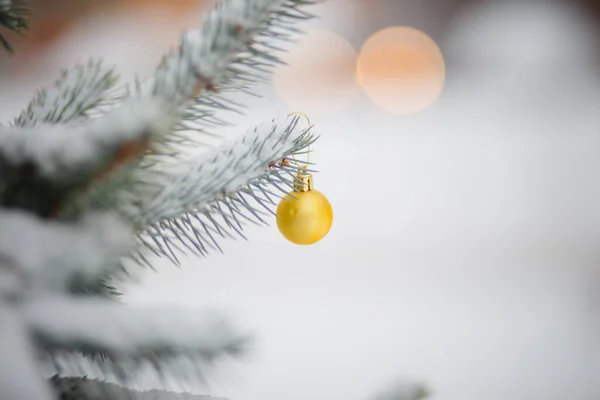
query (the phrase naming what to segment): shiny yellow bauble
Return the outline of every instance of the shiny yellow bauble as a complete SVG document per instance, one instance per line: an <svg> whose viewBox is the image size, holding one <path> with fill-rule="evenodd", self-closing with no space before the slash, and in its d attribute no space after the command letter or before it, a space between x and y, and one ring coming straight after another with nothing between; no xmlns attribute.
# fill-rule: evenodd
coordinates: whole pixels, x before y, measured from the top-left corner
<svg viewBox="0 0 600 400"><path fill-rule="evenodd" d="M316 243L326 236L330 229L333 221L333 211L330 203L324 195L319 191L310 189L305 191L295 192L291 192L282 199L278 206L276 213L276 219L279 230L286 239L293 243L301 245L310 245Z"/></svg>

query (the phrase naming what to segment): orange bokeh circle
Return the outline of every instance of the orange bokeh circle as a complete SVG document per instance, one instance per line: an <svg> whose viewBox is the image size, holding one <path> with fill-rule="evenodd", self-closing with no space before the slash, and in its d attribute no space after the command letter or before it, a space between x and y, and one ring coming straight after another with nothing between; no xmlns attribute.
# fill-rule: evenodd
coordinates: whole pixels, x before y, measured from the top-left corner
<svg viewBox="0 0 600 400"><path fill-rule="evenodd" d="M443 89L445 80L445 62L441 51L434 41L426 34L416 29L409 27L391 27L382 30L371 36L362 46L358 59L356 72L358 82L368 97L378 106L394 114L413 114L429 107L438 99Z"/></svg>

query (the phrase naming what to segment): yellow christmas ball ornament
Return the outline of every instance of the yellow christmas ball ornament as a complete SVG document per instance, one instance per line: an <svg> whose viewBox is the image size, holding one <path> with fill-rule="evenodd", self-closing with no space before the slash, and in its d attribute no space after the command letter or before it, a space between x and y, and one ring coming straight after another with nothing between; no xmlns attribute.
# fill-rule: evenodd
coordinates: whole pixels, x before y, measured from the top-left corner
<svg viewBox="0 0 600 400"><path fill-rule="evenodd" d="M295 190L286 195L279 204L276 213L277 226L284 237L293 243L300 245L310 245L319 241L325 237L331 228L333 220L333 211L330 203L322 193L313 189L313 182L312 175L306 172L306 168L302 168L296 179Z"/></svg>

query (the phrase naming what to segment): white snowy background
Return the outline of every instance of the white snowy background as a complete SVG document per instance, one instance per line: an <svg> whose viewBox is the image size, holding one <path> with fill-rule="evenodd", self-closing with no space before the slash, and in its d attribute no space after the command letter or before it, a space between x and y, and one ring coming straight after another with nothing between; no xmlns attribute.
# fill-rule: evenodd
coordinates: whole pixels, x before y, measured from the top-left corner
<svg viewBox="0 0 600 400"><path fill-rule="evenodd" d="M248 241L228 241L223 244L225 255L215 254L206 259L187 258L180 269L157 260L157 272L140 271L139 282L124 287L126 302L134 304L172 304L190 307L209 305L232 311L260 335L252 358L218 372L212 385L195 390L236 400L360 400L394 376L421 377L432 385L435 400L485 399L490 400L590 400L600 398L600 146L600 73L589 55L594 47L583 21L569 9L503 1L479 15L475 8L458 21L440 45L448 59L461 59L461 68L450 71L442 97L435 106L413 116L394 116L374 106L364 95L358 95L345 110L312 118L321 137L313 152L320 171L314 183L332 202L335 219L330 235L310 248L291 245L278 232L276 227L247 227ZM31 72L29 85L1 76L0 113L6 119L25 105L36 85L53 81L58 69L91 56L103 56L127 77L149 74L163 49L143 33L152 31L149 15L97 17L72 28L78 33L57 43ZM254 123L290 111L274 91L266 87L264 100L250 100L251 115L239 119L239 133ZM324 10L318 26L348 31L360 13L348 1L338 0ZM160 384L140 380L139 387L152 388Z"/></svg>

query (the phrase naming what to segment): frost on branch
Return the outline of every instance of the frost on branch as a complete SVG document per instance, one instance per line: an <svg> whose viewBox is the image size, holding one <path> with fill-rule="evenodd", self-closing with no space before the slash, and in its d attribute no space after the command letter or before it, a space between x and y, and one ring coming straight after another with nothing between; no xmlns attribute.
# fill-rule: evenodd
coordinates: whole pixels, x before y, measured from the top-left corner
<svg viewBox="0 0 600 400"><path fill-rule="evenodd" d="M231 64L246 52L257 52L251 46L258 35L266 30L266 23L274 24L277 17L294 16L291 12L284 12L286 8L291 8L301 2L281 0L231 0L220 2L204 17L201 30L187 32L182 38L179 50L164 58L161 66L155 76L154 95L183 102L204 89L213 89L226 75ZM264 53L266 60L275 61Z"/></svg>
<svg viewBox="0 0 600 400"><path fill-rule="evenodd" d="M180 356L193 360L198 370L221 358L241 356L245 351L249 340L249 336L241 334L225 316L214 312L184 311L176 309L147 309L128 306L98 298L84 298L74 301L70 298L61 296L50 296L29 302L23 311L23 316L30 330L46 351L60 356L62 351L78 351L89 354L102 353L110 362L103 363L103 367L126 377L134 375L141 365L145 363L160 368L160 362L169 358L174 359ZM185 371L179 371L176 364L159 371L171 374L185 374Z"/></svg>
<svg viewBox="0 0 600 400"><path fill-rule="evenodd" d="M80 222L56 224L45 223L32 215L17 211L9 212L0 212L0 253L4 260L19 267L20 273L26 280L30 289L61 291L69 291L75 285L87 285L114 273L120 266L120 259L128 255L132 241L132 229L114 215L105 213L97 213L86 215Z"/></svg>
<svg viewBox="0 0 600 400"><path fill-rule="evenodd" d="M242 236L243 225L247 223L266 224L264 213L273 213L272 207L281 195L293 190L295 177L300 165L294 159L305 153L308 146L316 139L310 129L302 130L297 128L299 117L274 120L251 129L237 140L220 146L194 159L169 166L158 175L142 178L159 187L154 195L148 196L149 200L136 209L133 203L126 211L136 225L146 227L138 239L156 254L165 256L177 263L174 249L181 250L180 245L195 254L206 255L209 248L220 249L215 237L230 236L234 233ZM116 204L127 204L123 198ZM281 194L272 193L272 187ZM133 199L140 197L134 194Z"/></svg>
<svg viewBox="0 0 600 400"><path fill-rule="evenodd" d="M84 377L80 378L69 378L56 376L51 379L51 383L55 391L61 395L60 400L114 400L118 399L129 400L225 400L227 399L210 396L197 395L186 393L174 393L161 390L135 391L110 383L103 381L88 379Z"/></svg>
<svg viewBox="0 0 600 400"><path fill-rule="evenodd" d="M15 119L14 125L23 127L32 126L38 123L45 123L52 124L73 122L90 117L93 113L97 112L99 107L110 104L112 99L108 95L109 90L112 89L117 80L114 70L105 68L100 61L91 60L84 66L79 66L70 71L63 70L59 79L52 88L41 90L19 117Z"/></svg>
<svg viewBox="0 0 600 400"><path fill-rule="evenodd" d="M43 220L20 211L1 211L0 217L0 324L3 328L0 333L1 347L7 350L3 355L2 360L10 360L4 354L14 355L18 359L10 371L16 374L0 374L0 394L17 393L23 399L50 399L41 395L46 391L42 377L37 375L37 365L44 360L43 355L49 356L56 367L61 357L81 362L76 352L88 354L103 354L110 360L100 363L102 370L118 373L121 378L136 372L139 366L145 363L153 366L162 373L173 373L178 376L194 370L199 379L203 370L219 359L243 355L250 337L242 334L224 317L216 313L138 308L126 306L112 300L69 294L72 282L88 282L114 272L119 265L119 260L128 254L131 228L111 214L95 214L82 217L79 222L59 222ZM188 362L185 369L176 362L178 356L183 356ZM163 364L166 359L172 362Z"/></svg>
<svg viewBox="0 0 600 400"><path fill-rule="evenodd" d="M187 33L183 38L179 51L167 56L154 76L151 92L142 95L147 100L152 98L163 102L160 110L137 103L120 119L119 112L123 106L99 119L89 123L90 128L104 120L103 132L109 138L134 120L145 122L141 114L146 113L157 120L171 112L175 114L189 106L176 128L171 127L149 147L144 140L122 143L122 147L113 148L104 166L95 171L89 171L76 165L78 182L56 182L46 176L39 177L37 160L23 162L17 165L10 159L0 178L5 178L11 183L0 190L0 204L9 207L26 208L44 216L69 216L90 208L116 208L112 201L117 193L124 202L118 209L128 208L132 204L138 207L162 185L154 185L141 174L129 173L137 169L148 169L151 176L157 176L165 165L165 158L152 156L174 155L182 159L186 156L169 146L176 143L193 143L202 129L198 122L217 123L215 111L223 109L235 109L239 107L213 91L217 87L220 92L247 90L249 84L265 79L273 66L280 62L274 54L280 51L273 42L290 40L296 29L293 24L312 17L303 8L316 2L304 0L229 0L220 2L206 15L201 29ZM54 88L37 96L16 121L17 125L39 129L32 132L11 131L23 142L29 142L34 135L44 147L46 142L59 143L61 148L67 149L65 156L67 160L70 154L88 154L91 146L81 146L81 141L89 144L82 132L70 128L61 135L42 124L77 121L98 109L114 80L111 71L104 70L99 63L92 63L64 75ZM261 211L249 206L242 216L232 206L216 201L211 211L219 219L223 216L224 230L218 227L219 222L210 217L210 225L193 233L208 238L215 234L219 236L231 236L231 229L241 235L238 219L250 219L260 222ZM289 176L282 180L279 172L287 174L284 168L268 176L261 182L246 185L244 191L258 203L261 209L265 203L272 203L270 190L265 183L285 186ZM130 164L128 169L120 169L123 173L110 175L110 179L98 180L111 171L132 153L141 156L138 163ZM187 247L205 255L206 246L218 248L214 240L210 239ZM236 202L247 206L248 202L240 195ZM2 163L2 135L0 131L0 163ZM70 166L60 163L60 170L68 170ZM155 231L147 239L155 243ZM196 131L184 137L182 131ZM196 94L193 104L186 103ZM169 220L168 224L176 224L176 220ZM172 254L170 250L160 252ZM70 195L75 190L79 193Z"/></svg>
<svg viewBox="0 0 600 400"><path fill-rule="evenodd" d="M0 127L0 181L4 183L0 188L0 204L5 207L26 209L45 217L55 215L72 192L83 189L95 181L102 180L105 176L143 154L155 138L166 133L173 124L173 116L165 113L161 103L153 100L144 102L138 99L132 99L112 112L81 127L70 127L40 124L29 128Z"/></svg>
<svg viewBox="0 0 600 400"><path fill-rule="evenodd" d="M25 317L24 309L34 298L41 302L51 293L67 290L68 286L77 279L90 279L109 272L128 251L128 246L114 242L124 238L130 229L112 217L89 216L83 223L50 223L20 211L4 211L0 212L0 296L0 351L1 356L0 393L4 398L28 400L32 399L49 400L53 398L38 371L38 356L46 349L34 340ZM54 309L52 315L60 315L61 309ZM74 245L82 248L68 247Z"/></svg>
<svg viewBox="0 0 600 400"><path fill-rule="evenodd" d="M230 0L218 2L214 9L207 13L203 20L201 29L185 33L182 37L180 47L177 51L165 57L154 78L153 94L170 99L178 99L182 104L193 97L193 101L183 115L183 120L176 129L195 131L196 135L192 136L192 140L197 140L199 131L205 133L208 126L225 122L216 116L216 111L224 110L240 112L241 106L226 96L231 93L251 92L252 86L267 79L273 67L282 63L275 54L284 51L277 47L276 43L290 41L295 33L300 32L292 26L300 21L312 18L303 8L317 2L306 0ZM174 136L165 139L178 138Z"/></svg>
<svg viewBox="0 0 600 400"><path fill-rule="evenodd" d="M271 164L278 163L283 159L307 147L313 137L307 132L294 132L298 119L294 118L291 122L284 119L262 124L248 131L237 140L224 144L190 161L175 164L163 171L163 187L155 197L142 208L140 215L141 225L147 225L165 218L176 217L189 210L201 208L212 199L232 195L249 182L269 173Z"/></svg>

